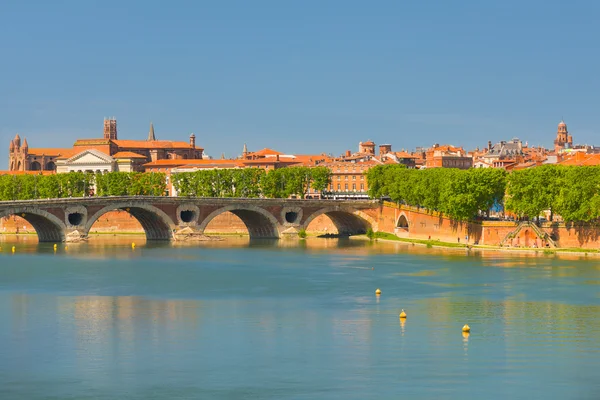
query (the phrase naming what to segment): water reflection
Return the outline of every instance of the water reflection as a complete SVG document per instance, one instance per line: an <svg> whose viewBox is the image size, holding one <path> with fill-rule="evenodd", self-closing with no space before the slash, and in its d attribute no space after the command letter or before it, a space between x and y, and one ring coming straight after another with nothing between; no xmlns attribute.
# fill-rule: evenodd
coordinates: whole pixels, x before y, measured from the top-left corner
<svg viewBox="0 0 600 400"><path fill-rule="evenodd" d="M219 242L161 244L138 242L140 237L87 242L58 249L55 255L51 244L17 242L17 254L0 254L0 346L0 398L197 398L389 398L404 395L427 398L459 398L468 386L470 396L481 398L515 398L515 392L525 398L578 398L581 391L595 394L597 360L600 355L600 300L596 283L600 278L595 260L480 253L444 252L405 244L319 239L251 242L242 237ZM466 322L473 328L470 334L460 332ZM410 315L406 320L398 317L402 308ZM374 296L375 288L381 288L382 296Z"/></svg>

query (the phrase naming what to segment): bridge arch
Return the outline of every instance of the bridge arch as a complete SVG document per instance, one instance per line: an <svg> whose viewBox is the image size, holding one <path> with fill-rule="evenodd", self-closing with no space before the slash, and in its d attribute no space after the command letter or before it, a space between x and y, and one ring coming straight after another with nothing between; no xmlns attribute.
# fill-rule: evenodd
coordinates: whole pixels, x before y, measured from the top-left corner
<svg viewBox="0 0 600 400"><path fill-rule="evenodd" d="M401 229L407 231L409 230L409 225L410 227L409 221L405 213L401 213L396 222L396 228Z"/></svg>
<svg viewBox="0 0 600 400"><path fill-rule="evenodd" d="M163 211L151 205L147 204L116 203L108 205L89 217L85 226L85 233L87 235L96 221L103 215L111 211L119 210L128 212L131 215L141 224L145 232L147 240L171 240L175 225L169 216Z"/></svg>
<svg viewBox="0 0 600 400"><path fill-rule="evenodd" d="M365 213L361 211L349 208L327 207L314 212L310 215L302 225L300 229L307 229L311 222L320 215L325 215L330 218L333 223L338 230L338 234L343 235L350 235L365 234L368 229L376 226L376 221Z"/></svg>
<svg viewBox="0 0 600 400"><path fill-rule="evenodd" d="M65 235L66 227L62 221L58 217L43 210L32 210L25 208L15 208L13 209L8 209L0 212L0 218L12 216L17 216L22 218L30 224L32 225L37 234L39 242L61 242L65 241L66 237Z"/></svg>
<svg viewBox="0 0 600 400"><path fill-rule="evenodd" d="M203 232L213 218L225 212L230 212L240 218L248 230L249 235L251 239L262 238L279 238L279 224L276 218L270 213L261 207L250 205L237 206L235 205L228 205L220 208L214 211L204 218L201 222L198 228L199 232Z"/></svg>

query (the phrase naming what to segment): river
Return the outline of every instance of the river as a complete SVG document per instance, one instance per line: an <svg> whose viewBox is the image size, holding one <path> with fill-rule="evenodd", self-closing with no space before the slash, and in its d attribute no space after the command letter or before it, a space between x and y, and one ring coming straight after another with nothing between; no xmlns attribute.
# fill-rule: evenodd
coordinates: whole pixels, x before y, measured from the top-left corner
<svg viewBox="0 0 600 400"><path fill-rule="evenodd" d="M600 395L600 258L592 258L432 249L404 244L313 238L303 241L251 242L241 237L197 244L146 244L140 237L120 239L106 238L68 246L36 243L35 237L1 240L0 267L0 399L389 399L393 398L436 399L484 398L489 399L599 399ZM470 336L460 332L464 324L471 325ZM405 321L397 317L403 308L409 316Z"/></svg>

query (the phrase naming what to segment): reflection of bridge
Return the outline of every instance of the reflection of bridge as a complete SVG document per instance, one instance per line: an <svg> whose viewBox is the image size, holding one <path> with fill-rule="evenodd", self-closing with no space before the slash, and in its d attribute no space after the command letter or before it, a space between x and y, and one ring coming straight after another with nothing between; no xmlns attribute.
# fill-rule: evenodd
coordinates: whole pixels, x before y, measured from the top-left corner
<svg viewBox="0 0 600 400"><path fill-rule="evenodd" d="M377 231L377 221L380 205L378 201L343 201L321 200L211 198L156 197L136 196L138 197L97 197L0 202L0 218L15 215L23 218L33 226L37 233L40 242L76 241L86 237L95 221L103 215L113 210L125 210L140 222L149 240L171 240L178 233L201 234L212 219L218 215L228 211L239 217L247 227L251 238L278 238L287 234L295 234L302 229L306 229L312 220L324 214L330 218L340 233L349 235L364 233L370 227Z"/></svg>

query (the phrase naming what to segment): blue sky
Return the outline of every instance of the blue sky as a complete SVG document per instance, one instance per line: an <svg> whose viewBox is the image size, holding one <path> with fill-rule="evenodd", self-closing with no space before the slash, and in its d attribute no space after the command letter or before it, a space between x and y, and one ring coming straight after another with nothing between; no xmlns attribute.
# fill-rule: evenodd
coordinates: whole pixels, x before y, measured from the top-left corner
<svg viewBox="0 0 600 400"><path fill-rule="evenodd" d="M182 1L3 0L0 7L0 169L7 166L8 142L17 132L28 138L30 147L70 147L76 138L101 137L104 116L117 116L120 138L144 139L153 120L158 139L186 140L192 131L210 156L238 156L245 142L252 151L268 146L289 153L341 152L356 149L360 139L392 143L396 150L446 143L472 148L515 136L534 145L551 146L557 124L563 116L576 142L600 144L600 53L597 41L600 36L600 1L521 0L403 1L306 0L300 1Z"/></svg>

